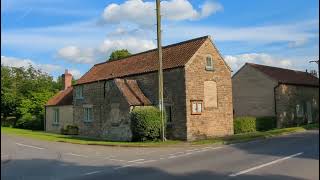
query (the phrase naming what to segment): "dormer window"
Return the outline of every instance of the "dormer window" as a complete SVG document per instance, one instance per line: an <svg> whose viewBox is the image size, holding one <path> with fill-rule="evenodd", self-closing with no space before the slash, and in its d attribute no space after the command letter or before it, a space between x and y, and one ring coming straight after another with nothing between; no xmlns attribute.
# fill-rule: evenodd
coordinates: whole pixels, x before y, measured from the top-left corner
<svg viewBox="0 0 320 180"><path fill-rule="evenodd" d="M214 69L213 66L213 62L212 57L213 56L210 55L206 56L206 68L205 66L206 70L211 71L215 70Z"/></svg>

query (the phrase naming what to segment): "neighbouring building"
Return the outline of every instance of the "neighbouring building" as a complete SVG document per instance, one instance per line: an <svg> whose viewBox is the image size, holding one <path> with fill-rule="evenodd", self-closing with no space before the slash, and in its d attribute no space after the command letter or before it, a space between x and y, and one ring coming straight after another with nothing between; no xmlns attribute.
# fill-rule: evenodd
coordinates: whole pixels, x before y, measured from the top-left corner
<svg viewBox="0 0 320 180"><path fill-rule="evenodd" d="M56 94L55 96L48 100L47 104L45 106L45 130L49 132L58 133L60 133L61 129L64 125L68 125L73 124L73 87L71 86L72 82L72 75L66 70L64 74L62 75L63 89Z"/></svg>
<svg viewBox="0 0 320 180"><path fill-rule="evenodd" d="M164 91L164 103L167 120L166 137L170 139L192 140L202 138L228 135L233 134L232 93L231 70L213 43L209 36L202 37L170 45L163 47ZM73 123L79 126L79 135L103 138L111 140L122 141L130 141L132 137L129 114L133 108L144 106L158 106L158 64L157 49L147 51L133 55L119 60L109 62L109 61L94 65L88 72L81 77L73 87Z"/></svg>
<svg viewBox="0 0 320 180"><path fill-rule="evenodd" d="M233 90L233 98L234 116L253 116L257 117L268 116L273 116L277 118L277 127L287 127L303 123L319 121L319 79L307 72L298 71L249 63L246 63L238 72L234 74L232 78Z"/></svg>

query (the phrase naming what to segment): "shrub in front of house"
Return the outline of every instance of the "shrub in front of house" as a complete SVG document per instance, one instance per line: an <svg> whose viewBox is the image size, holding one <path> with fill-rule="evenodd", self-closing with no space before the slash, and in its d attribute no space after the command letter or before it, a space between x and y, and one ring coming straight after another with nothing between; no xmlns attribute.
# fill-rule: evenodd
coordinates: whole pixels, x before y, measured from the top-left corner
<svg viewBox="0 0 320 180"><path fill-rule="evenodd" d="M18 128L24 129L37 130L43 130L43 122L40 118L29 113L26 113L17 121L16 126Z"/></svg>
<svg viewBox="0 0 320 180"><path fill-rule="evenodd" d="M255 132L256 130L256 118L254 117L238 117L234 119L234 134L245 133L251 132Z"/></svg>
<svg viewBox="0 0 320 180"><path fill-rule="evenodd" d="M268 116L270 117L265 116L267 117L256 117L256 130L259 131L265 131L273 129L275 129L277 125L276 122L276 117Z"/></svg>
<svg viewBox="0 0 320 180"><path fill-rule="evenodd" d="M130 114L131 123L131 127L133 138L132 136L132 141L146 141L150 140L152 141L156 140L160 138L161 126L160 116L160 112L158 108L150 106L146 106L148 107L137 107L132 110Z"/></svg>
<svg viewBox="0 0 320 180"><path fill-rule="evenodd" d="M74 125L65 125L65 126L61 128L61 134L68 135L78 135L78 132L79 130L78 126Z"/></svg>

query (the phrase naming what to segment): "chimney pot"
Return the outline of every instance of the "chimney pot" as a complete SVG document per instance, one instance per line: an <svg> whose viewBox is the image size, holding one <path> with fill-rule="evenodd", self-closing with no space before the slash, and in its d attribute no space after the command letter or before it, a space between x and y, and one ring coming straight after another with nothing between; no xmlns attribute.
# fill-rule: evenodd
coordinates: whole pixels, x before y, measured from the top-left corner
<svg viewBox="0 0 320 180"><path fill-rule="evenodd" d="M67 89L67 88L71 87L72 83L72 76L68 71L68 69L65 69L65 72L62 76L63 90Z"/></svg>

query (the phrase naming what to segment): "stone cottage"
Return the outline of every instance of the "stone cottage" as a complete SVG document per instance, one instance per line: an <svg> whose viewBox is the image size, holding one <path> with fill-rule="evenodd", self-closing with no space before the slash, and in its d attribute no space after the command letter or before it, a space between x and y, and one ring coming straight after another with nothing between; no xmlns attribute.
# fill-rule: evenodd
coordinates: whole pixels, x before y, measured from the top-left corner
<svg viewBox="0 0 320 180"><path fill-rule="evenodd" d="M283 127L292 126L298 123L303 123L319 121L319 79L316 77L306 72L299 71L255 64L250 63L246 63L238 72L234 74L232 78L233 90L233 94L234 116L253 116L257 117L268 116L273 116L277 118L277 127Z"/></svg>
<svg viewBox="0 0 320 180"><path fill-rule="evenodd" d="M48 101L45 106L45 129L46 131L56 133L60 133L61 128L65 125L72 124L73 124L73 93L72 80L72 76L67 69L63 75L62 74L63 89L50 99Z"/></svg>
<svg viewBox="0 0 320 180"><path fill-rule="evenodd" d="M166 137L172 139L191 140L215 136L221 136L233 134L232 93L231 74L231 70L222 57L209 36L206 36L170 45L163 47L164 93L164 102L167 120ZM109 61L94 65L89 71L80 78L74 86L73 99L73 123L78 125L80 135L103 138L111 140L124 141L130 141L132 136L130 126L130 121L129 114L132 109L141 106L158 106L158 64L157 49L147 51L133 55L119 60L109 62Z"/></svg>

